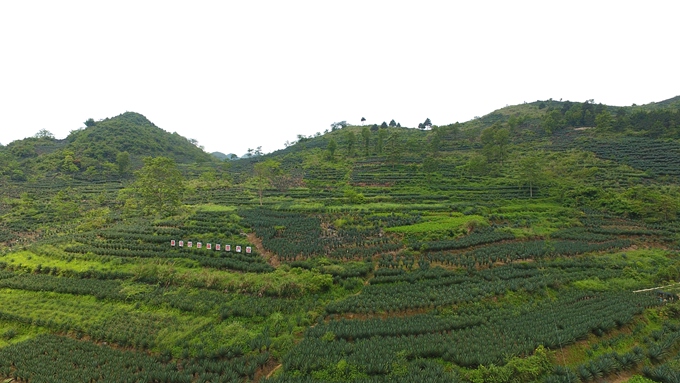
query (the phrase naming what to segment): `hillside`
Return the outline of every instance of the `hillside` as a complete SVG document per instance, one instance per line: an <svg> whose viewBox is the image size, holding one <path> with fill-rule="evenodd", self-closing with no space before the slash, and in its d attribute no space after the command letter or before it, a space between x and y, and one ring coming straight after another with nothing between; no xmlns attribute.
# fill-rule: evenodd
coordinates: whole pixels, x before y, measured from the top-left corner
<svg viewBox="0 0 680 383"><path fill-rule="evenodd" d="M20 381L307 382L675 382L680 368L680 114L677 99L647 105L626 107L548 100L502 108L472 121L431 127L424 130L396 127L348 126L299 140L281 151L228 162L215 161L183 138L161 132L139 114L125 114L73 133L64 141L33 137L0 149L0 159L11 166L3 169L0 211L0 377ZM174 156L175 161L147 161L141 171L118 177L85 179L83 157L111 163L123 151L135 161L148 155ZM52 165L67 153L80 160L73 177ZM48 169L53 178L38 175L41 169ZM174 141L180 151L167 150Z"/></svg>
<svg viewBox="0 0 680 383"><path fill-rule="evenodd" d="M142 157L168 156L178 163L188 164L211 161L210 156L185 138L175 133L169 133L157 127L142 115L134 112L127 112L118 116L91 123L88 127L73 131L65 140L55 140L52 136L33 137L15 141L6 146L0 154L4 170L2 174L18 181L29 179L64 176L86 180L114 179L128 176L131 170L140 167Z"/></svg>

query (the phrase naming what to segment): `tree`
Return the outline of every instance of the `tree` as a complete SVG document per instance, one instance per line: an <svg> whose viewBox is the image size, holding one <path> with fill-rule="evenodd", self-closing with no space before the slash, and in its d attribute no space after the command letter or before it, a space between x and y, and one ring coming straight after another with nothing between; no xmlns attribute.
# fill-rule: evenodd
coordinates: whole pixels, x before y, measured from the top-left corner
<svg viewBox="0 0 680 383"><path fill-rule="evenodd" d="M397 124L394 119L392 119L389 124L390 127L396 127Z"/></svg>
<svg viewBox="0 0 680 383"><path fill-rule="evenodd" d="M335 139L331 139L327 147L329 154L329 158L331 158L331 160L334 156L334 154L337 149L337 141L336 143Z"/></svg>
<svg viewBox="0 0 680 383"><path fill-rule="evenodd" d="M345 128L348 125L346 121L342 121L338 122L335 122L330 125L331 127L331 131L334 131L341 128Z"/></svg>
<svg viewBox="0 0 680 383"><path fill-rule="evenodd" d="M41 139L45 138L46 139L51 139L51 140L55 139L54 135L52 133L45 129L41 129L41 130L37 132L34 136L36 138Z"/></svg>
<svg viewBox="0 0 680 383"><path fill-rule="evenodd" d="M509 143L510 134L508 128L500 128L500 125L495 124L491 127L486 129L482 132L481 139L483 146L484 144L483 151L488 160L493 161L497 160L500 164L502 166L507 153L507 146Z"/></svg>
<svg viewBox="0 0 680 383"><path fill-rule="evenodd" d="M84 123L86 127L91 127L97 124L96 123L93 119L94 118L88 118Z"/></svg>
<svg viewBox="0 0 680 383"><path fill-rule="evenodd" d="M387 144L388 154L387 152L388 161L393 164L397 163L400 159L402 155L403 150L401 141L401 137L398 131L393 131L387 139Z"/></svg>
<svg viewBox="0 0 680 383"><path fill-rule="evenodd" d="M378 138L376 144L377 153L381 154L383 153L384 141L387 135L386 130L382 129L381 128L378 132Z"/></svg>
<svg viewBox="0 0 680 383"><path fill-rule="evenodd" d="M377 124L373 124L371 127L371 131L375 131L379 130L379 126Z"/></svg>
<svg viewBox="0 0 680 383"><path fill-rule="evenodd" d="M430 132L427 137L429 145L430 150L434 152L438 152L441 148L442 145L445 140L445 127L434 127Z"/></svg>
<svg viewBox="0 0 680 383"><path fill-rule="evenodd" d="M425 118L427 119L423 122L423 125L425 128L433 126L432 125L432 124L429 118Z"/></svg>
<svg viewBox="0 0 680 383"><path fill-rule="evenodd" d="M507 124L510 131L515 132L520 123L520 119L517 116L513 115L509 117Z"/></svg>
<svg viewBox="0 0 680 383"><path fill-rule="evenodd" d="M269 158L268 160L255 164L253 176L246 184L247 187L254 189L257 191L259 198L259 204L262 206L264 190L272 185L274 178L280 173L280 163Z"/></svg>
<svg viewBox="0 0 680 383"><path fill-rule="evenodd" d="M118 168L118 172L121 176L125 174L129 171L130 165L130 157L129 152L126 151L122 152L118 152L116 156L116 164Z"/></svg>
<svg viewBox="0 0 680 383"><path fill-rule="evenodd" d="M561 114L559 110L554 109L547 113L542 119L543 127L546 133L551 134L555 131L564 126L564 121Z"/></svg>
<svg viewBox="0 0 680 383"><path fill-rule="evenodd" d="M381 129L384 129L388 127L387 123L384 120L383 122L380 126Z"/></svg>
<svg viewBox="0 0 680 383"><path fill-rule="evenodd" d="M355 189L350 186L349 186L344 189L344 199L345 197L347 203L354 204L361 204L365 202L365 198L364 194L357 192Z"/></svg>
<svg viewBox="0 0 680 383"><path fill-rule="evenodd" d="M140 170L135 173L136 179L132 186L132 190L144 212L148 214L152 214L171 215L177 212L182 203L182 199L185 191L184 179L173 159L165 157L148 157L144 159L144 165Z"/></svg>
<svg viewBox="0 0 680 383"><path fill-rule="evenodd" d="M74 174L80 171L80 169L77 165L77 161L75 159L75 155L73 151L67 150L63 151L64 157L61 164L61 170L65 172L70 174Z"/></svg>
<svg viewBox="0 0 680 383"><path fill-rule="evenodd" d="M540 180L542 172L540 157L534 154L529 154L519 160L519 172L521 180L524 184L528 184L530 193L530 197L533 198L533 188Z"/></svg>
<svg viewBox="0 0 680 383"><path fill-rule="evenodd" d="M362 123L366 121L367 120L363 117L362 116L361 121Z"/></svg>
<svg viewBox="0 0 680 383"><path fill-rule="evenodd" d="M613 116L609 112L605 110L598 114L595 119L596 127L598 130L607 131L611 130L614 125L614 121Z"/></svg>
<svg viewBox="0 0 680 383"><path fill-rule="evenodd" d="M345 134L345 139L347 143L347 153L349 157L353 154L355 145L357 140L356 136L354 132L350 130L347 130Z"/></svg>
<svg viewBox="0 0 680 383"><path fill-rule="evenodd" d="M583 111L582 107L580 103L574 103L570 108L564 115L567 125L574 126L578 126L582 124Z"/></svg>
<svg viewBox="0 0 680 383"><path fill-rule="evenodd" d="M478 154L474 154L467 162L464 166L465 171L469 174L474 175L483 175L488 172L487 163L487 159L482 155Z"/></svg>
<svg viewBox="0 0 680 383"><path fill-rule="evenodd" d="M368 128L364 127L361 132L361 135L364 143L365 155L369 155L370 134L370 132Z"/></svg>

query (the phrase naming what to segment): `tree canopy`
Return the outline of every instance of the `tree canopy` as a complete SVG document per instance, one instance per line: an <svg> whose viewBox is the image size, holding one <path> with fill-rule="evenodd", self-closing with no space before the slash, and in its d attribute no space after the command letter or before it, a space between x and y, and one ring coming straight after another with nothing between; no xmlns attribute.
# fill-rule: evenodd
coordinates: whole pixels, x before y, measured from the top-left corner
<svg viewBox="0 0 680 383"><path fill-rule="evenodd" d="M165 157L146 157L144 160L144 165L140 170L135 173L136 179L131 188L134 196L137 198L139 205L146 214L157 214L165 216L175 214L182 204L182 199L185 191L184 178L172 159Z"/></svg>

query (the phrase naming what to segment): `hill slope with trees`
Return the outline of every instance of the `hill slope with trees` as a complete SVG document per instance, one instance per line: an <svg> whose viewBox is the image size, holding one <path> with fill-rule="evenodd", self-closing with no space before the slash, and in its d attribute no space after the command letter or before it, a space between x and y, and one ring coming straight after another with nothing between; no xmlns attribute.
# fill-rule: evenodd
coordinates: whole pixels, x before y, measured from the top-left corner
<svg viewBox="0 0 680 383"><path fill-rule="evenodd" d="M153 157L164 156L169 157L179 163L199 163L211 161L213 159L193 142L175 133L171 134L157 127L142 115L134 112L127 112L118 116L98 121L87 119L85 128L72 131L65 140L56 140L48 130L42 130L33 137L15 141L7 145L0 153L4 175L18 181L29 179L50 178L63 176L87 180L114 179L130 175L131 169L141 167L142 158L148 156Z"/></svg>

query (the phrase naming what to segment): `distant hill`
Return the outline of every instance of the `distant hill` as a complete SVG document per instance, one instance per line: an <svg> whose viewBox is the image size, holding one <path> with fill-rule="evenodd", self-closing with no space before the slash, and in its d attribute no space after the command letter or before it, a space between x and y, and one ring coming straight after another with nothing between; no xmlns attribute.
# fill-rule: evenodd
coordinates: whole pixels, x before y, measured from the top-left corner
<svg viewBox="0 0 680 383"><path fill-rule="evenodd" d="M65 140L69 143L68 148L78 154L93 158L115 162L117 152L127 152L132 155L143 156L164 156L172 158L179 163L183 163L208 160L210 156L201 149L194 145L186 138L176 133L169 133L158 127L141 114L132 112L127 112L115 117L96 122L93 126L72 132Z"/></svg>
<svg viewBox="0 0 680 383"><path fill-rule="evenodd" d="M73 131L65 140L57 140L50 136L32 137L15 141L0 150L0 165L4 165L0 174L18 180L56 176L66 176L73 178L88 180L117 178L131 174L132 170L142 165L142 158L164 156L174 159L178 164L206 163L214 160L211 156L182 136L176 133L170 133L158 127L141 114L132 112L127 112L118 116L90 123L88 127Z"/></svg>
<svg viewBox="0 0 680 383"><path fill-rule="evenodd" d="M211 155L212 156L220 160L224 160L228 159L230 160L236 159L240 158L236 155L232 153L226 154L219 152L212 152Z"/></svg>

